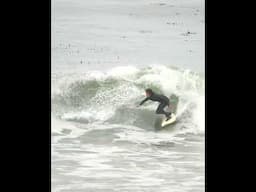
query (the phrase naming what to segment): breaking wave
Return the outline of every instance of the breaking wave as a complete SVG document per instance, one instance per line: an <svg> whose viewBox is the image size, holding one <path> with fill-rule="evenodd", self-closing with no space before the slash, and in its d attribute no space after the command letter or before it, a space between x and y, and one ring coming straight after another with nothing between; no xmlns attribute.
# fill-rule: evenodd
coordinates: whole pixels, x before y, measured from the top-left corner
<svg viewBox="0 0 256 192"><path fill-rule="evenodd" d="M158 116L154 112L158 104L150 101L140 107L136 107L141 100L144 99L144 89L150 87L155 91L169 96L173 94L179 98L177 110L177 122L174 126L178 133L185 132L199 134L204 133L205 125L204 121L205 117L205 86L204 77L194 72L165 66L152 66L144 68L139 68L131 66L113 68L107 72L95 71L89 71L85 73L61 74L52 74L52 113L59 118L69 121L73 121L81 123L90 124L97 122L115 124L130 125L145 129L153 129Z"/></svg>

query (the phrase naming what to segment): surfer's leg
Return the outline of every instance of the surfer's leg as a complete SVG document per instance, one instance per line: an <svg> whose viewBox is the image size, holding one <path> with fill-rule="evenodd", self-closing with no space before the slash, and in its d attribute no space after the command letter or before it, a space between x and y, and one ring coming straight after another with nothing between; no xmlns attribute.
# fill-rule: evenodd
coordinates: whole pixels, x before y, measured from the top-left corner
<svg viewBox="0 0 256 192"><path fill-rule="evenodd" d="M171 117L172 112L165 112L169 115L166 116L167 118L168 121ZM170 104L169 103L165 105L169 106L167 107L170 107Z"/></svg>
<svg viewBox="0 0 256 192"><path fill-rule="evenodd" d="M168 118L169 117L171 113L168 113L164 111L164 107L165 107L168 105L164 103L160 103L156 111L156 114L163 114Z"/></svg>

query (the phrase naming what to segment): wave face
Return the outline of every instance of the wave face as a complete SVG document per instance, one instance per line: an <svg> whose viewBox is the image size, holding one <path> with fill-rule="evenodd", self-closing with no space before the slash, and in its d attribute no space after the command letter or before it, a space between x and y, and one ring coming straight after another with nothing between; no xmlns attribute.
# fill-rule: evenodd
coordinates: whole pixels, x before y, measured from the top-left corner
<svg viewBox="0 0 256 192"><path fill-rule="evenodd" d="M205 85L204 78L198 74L188 70L183 70L171 67L161 66L152 66L145 68L137 68L133 66L117 67L106 72L96 71L89 71L85 73L78 74L73 73L69 74L52 74L52 113L60 119L86 124L100 123L109 124L119 124L125 126L132 126L150 130L154 129L154 125L158 116L154 113L158 103L149 101L140 107L136 107L141 100L144 99L144 89L150 87L156 92L164 94L168 96L174 94L179 98L179 102L177 110L177 122L174 126L177 133L184 133L204 134L205 125L204 121L205 117Z"/></svg>

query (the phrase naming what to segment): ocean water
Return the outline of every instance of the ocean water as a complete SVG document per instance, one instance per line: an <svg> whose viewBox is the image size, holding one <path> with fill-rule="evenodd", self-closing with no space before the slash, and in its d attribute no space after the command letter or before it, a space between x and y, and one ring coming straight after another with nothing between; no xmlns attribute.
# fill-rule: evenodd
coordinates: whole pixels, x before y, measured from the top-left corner
<svg viewBox="0 0 256 192"><path fill-rule="evenodd" d="M154 0L150 1L143 0L131 1L111 0L107 1L99 0L94 1L84 0L53 0L52 5L52 49L51 100L52 104L51 119L51 154L51 176L52 192L120 192L140 191L151 192L157 191L166 192L200 192L205 190L205 91L204 68L204 18L203 1L195 0L191 1L181 0L158 1ZM142 106L137 107L138 103L145 97L144 89L149 87L168 96L175 94L179 99L177 110L177 122L167 128L159 130L157 124L161 116L155 114L157 103L149 101Z"/></svg>

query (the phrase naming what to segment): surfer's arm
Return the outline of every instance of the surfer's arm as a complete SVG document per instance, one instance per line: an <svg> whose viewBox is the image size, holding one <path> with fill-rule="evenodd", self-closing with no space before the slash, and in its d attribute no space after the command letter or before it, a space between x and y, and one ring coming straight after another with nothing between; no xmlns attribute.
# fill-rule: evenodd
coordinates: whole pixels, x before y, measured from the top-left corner
<svg viewBox="0 0 256 192"><path fill-rule="evenodd" d="M141 102L139 105L145 104L144 103L148 100L150 99L148 97L146 98L142 101Z"/></svg>

